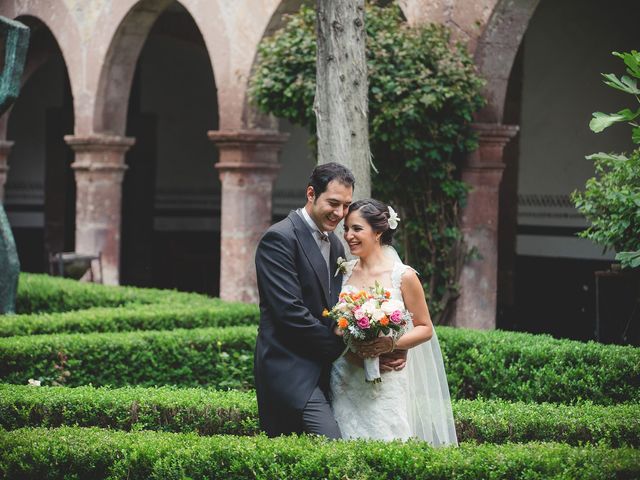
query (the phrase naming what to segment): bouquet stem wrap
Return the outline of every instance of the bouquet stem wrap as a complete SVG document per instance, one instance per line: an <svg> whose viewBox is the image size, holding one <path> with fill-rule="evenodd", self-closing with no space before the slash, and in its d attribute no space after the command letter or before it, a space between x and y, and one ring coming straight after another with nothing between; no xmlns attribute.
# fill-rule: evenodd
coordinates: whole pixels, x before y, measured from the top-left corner
<svg viewBox="0 0 640 480"><path fill-rule="evenodd" d="M379 362L379 358L378 357L374 358L365 358L364 361L365 381L371 383L378 383L382 381L380 371Z"/></svg>

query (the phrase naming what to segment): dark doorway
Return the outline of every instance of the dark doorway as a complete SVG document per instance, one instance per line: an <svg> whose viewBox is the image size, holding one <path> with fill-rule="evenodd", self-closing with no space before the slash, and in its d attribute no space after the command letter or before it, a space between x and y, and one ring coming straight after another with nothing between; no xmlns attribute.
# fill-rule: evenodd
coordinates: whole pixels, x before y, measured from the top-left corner
<svg viewBox="0 0 640 480"><path fill-rule="evenodd" d="M136 144L127 152L126 161L128 166L123 185L121 280L123 284L177 289L217 295L219 291L220 239L219 225L220 211L220 182L214 166L217 159L217 151L205 133L218 128L216 87L207 50L202 37L192 17L180 4L174 3L161 14L153 25L138 60L130 97L127 122L127 135L136 138Z"/></svg>

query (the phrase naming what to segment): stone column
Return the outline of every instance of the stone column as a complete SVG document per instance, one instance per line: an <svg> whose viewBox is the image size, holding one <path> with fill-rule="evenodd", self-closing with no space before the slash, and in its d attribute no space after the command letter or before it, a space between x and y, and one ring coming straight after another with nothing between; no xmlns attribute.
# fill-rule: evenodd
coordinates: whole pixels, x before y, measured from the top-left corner
<svg viewBox="0 0 640 480"><path fill-rule="evenodd" d="M86 136L65 135L65 140L75 152L75 162L70 166L74 169L77 189L76 198L76 228L75 249L78 253L91 254L102 253L103 280L105 284L119 285L122 182L125 170L125 153L134 143L136 139L103 134L95 134Z"/></svg>
<svg viewBox="0 0 640 480"><path fill-rule="evenodd" d="M454 326L479 329L493 329L496 325L497 270L498 264L498 226L499 188L505 166L503 159L503 148L516 134L519 127L511 125L477 123L473 126L479 136L479 148L469 155L462 171L462 179L471 186L466 205L462 213L462 230L467 247L476 249L477 255L472 255L464 264L460 279L460 296L457 300L453 320Z"/></svg>
<svg viewBox="0 0 640 480"><path fill-rule="evenodd" d="M272 189L280 166L277 160L278 154L289 135L267 130L220 130L208 132L208 136L218 147L220 155L216 168L218 169L222 187L221 198L221 252L220 297L225 300L258 303L258 296L254 259L256 246L262 234L271 225L272 211Z"/></svg>
<svg viewBox="0 0 640 480"><path fill-rule="evenodd" d="M14 144L14 141L0 140L0 203L4 203L5 193L5 187L9 168L8 165L8 159L11 149Z"/></svg>

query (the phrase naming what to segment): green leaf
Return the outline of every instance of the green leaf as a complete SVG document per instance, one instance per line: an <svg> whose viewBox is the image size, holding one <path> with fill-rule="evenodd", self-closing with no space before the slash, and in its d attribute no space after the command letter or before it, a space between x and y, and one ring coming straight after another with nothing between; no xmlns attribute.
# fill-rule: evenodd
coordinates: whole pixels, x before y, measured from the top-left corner
<svg viewBox="0 0 640 480"><path fill-rule="evenodd" d="M629 109L625 109L613 114L606 114L602 112L593 112L593 117L589 124L590 129L595 133L599 133L615 123L626 121L631 121L640 115L640 109L635 112Z"/></svg>
<svg viewBox="0 0 640 480"><path fill-rule="evenodd" d="M621 154L609 154L602 152L597 152L599 153L592 154L585 157L586 159L591 160L604 160L625 161L629 159L626 156Z"/></svg>
<svg viewBox="0 0 640 480"><path fill-rule="evenodd" d="M638 144L640 144L640 127L636 127L632 129L632 139L633 143Z"/></svg>
<svg viewBox="0 0 640 480"><path fill-rule="evenodd" d="M617 56L620 58L622 58L627 68L628 73L640 79L640 52L633 50L630 53L628 52L621 53L617 52L613 52L613 55Z"/></svg>
<svg viewBox="0 0 640 480"><path fill-rule="evenodd" d="M615 257L615 259L621 262L623 268L635 268L640 267L640 250L633 252L619 252Z"/></svg>
<svg viewBox="0 0 640 480"><path fill-rule="evenodd" d="M612 87L622 91L628 93L636 95L640 94L640 90L637 86L637 80L633 79L628 76L624 76L619 79L613 74L601 74L607 79L604 83Z"/></svg>

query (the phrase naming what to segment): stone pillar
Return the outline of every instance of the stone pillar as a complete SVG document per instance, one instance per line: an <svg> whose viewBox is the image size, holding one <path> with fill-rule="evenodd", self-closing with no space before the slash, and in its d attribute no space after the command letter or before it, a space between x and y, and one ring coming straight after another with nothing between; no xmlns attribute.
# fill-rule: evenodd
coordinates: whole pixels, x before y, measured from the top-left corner
<svg viewBox="0 0 640 480"><path fill-rule="evenodd" d="M75 152L75 162L71 165L74 170L76 182L76 228L75 249L78 253L91 254L102 253L102 265L105 284L118 285L119 281L122 182L125 170L125 153L134 143L136 139L103 134L94 134L87 136L65 135L65 140Z"/></svg>
<svg viewBox="0 0 640 480"><path fill-rule="evenodd" d="M278 154L289 135L267 130L220 130L208 132L208 136L218 147L220 155L216 168L218 169L222 187L221 198L221 252L220 297L225 300L258 303L258 296L254 259L256 246L262 234L271 225L272 211L272 189L280 166L277 160Z"/></svg>
<svg viewBox="0 0 640 480"><path fill-rule="evenodd" d="M14 144L14 141L0 140L0 203L4 203L5 193L5 187L9 168L8 165L8 159L11 149Z"/></svg>
<svg viewBox="0 0 640 480"><path fill-rule="evenodd" d="M472 255L464 264L460 279L460 296L457 300L453 320L454 326L481 329L493 329L496 325L497 272L498 266L498 226L499 188L505 166L503 159L503 148L516 134L519 127L511 125L477 123L473 126L479 136L479 148L469 155L462 171L462 179L471 186L466 205L462 213L462 230L467 247L476 249L478 255Z"/></svg>

